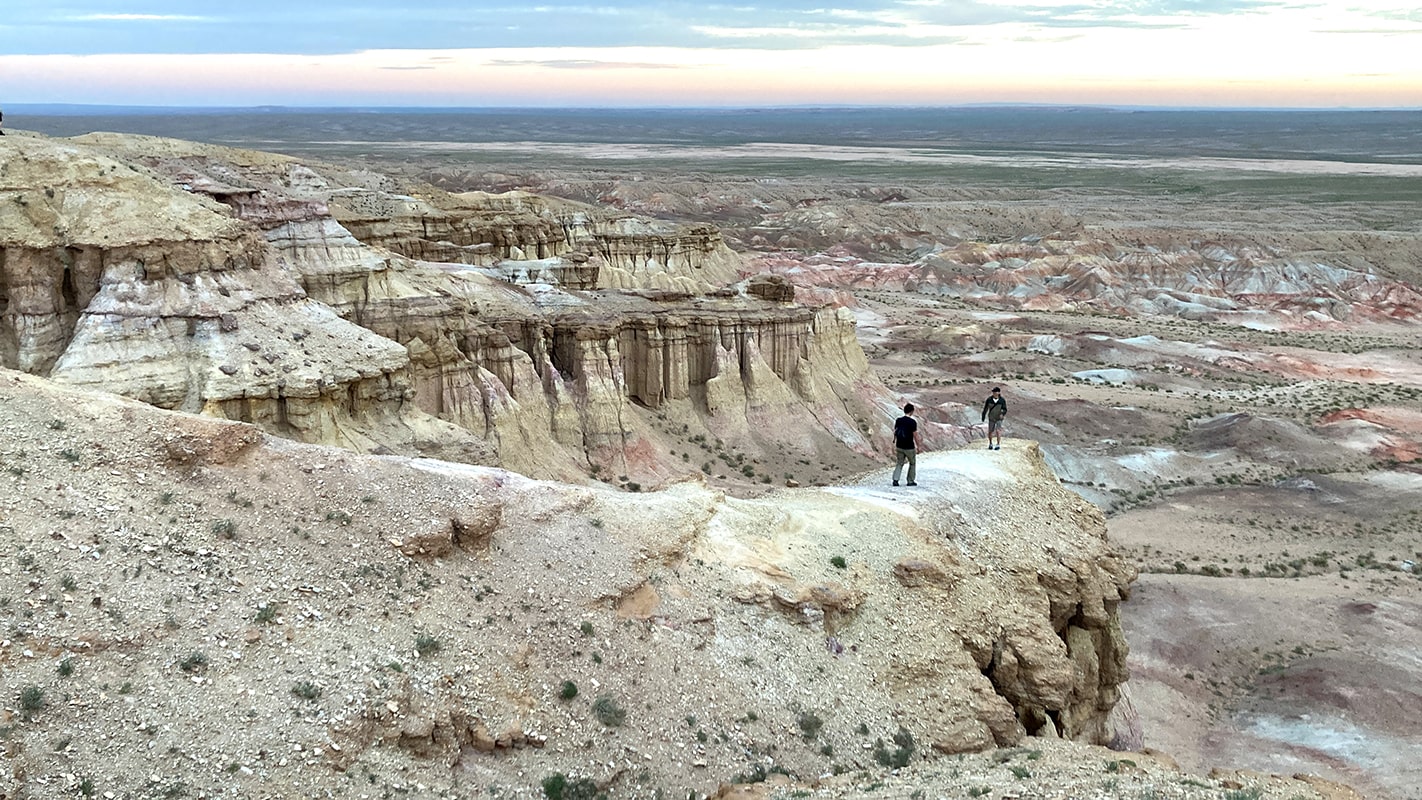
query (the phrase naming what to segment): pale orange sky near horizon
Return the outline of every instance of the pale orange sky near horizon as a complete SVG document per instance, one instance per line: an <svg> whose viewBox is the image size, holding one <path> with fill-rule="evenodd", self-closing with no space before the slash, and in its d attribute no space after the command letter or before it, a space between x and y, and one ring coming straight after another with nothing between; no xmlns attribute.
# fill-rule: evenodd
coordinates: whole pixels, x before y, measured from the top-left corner
<svg viewBox="0 0 1422 800"><path fill-rule="evenodd" d="M1360 29L1357 18L1329 18L1330 3L1302 3L1292 10L1172 18L1172 25L1053 27L1011 22L971 27L906 28L936 32L936 44L864 43L791 48L626 46L563 46L508 48L367 50L333 54L129 53L0 55L0 102L146 105L591 106L725 106L853 104L932 105L1003 103L1267 107L1422 107L1422 13ZM795 34L743 28L715 35L745 37ZM1257 3L1265 0L1216 0L1222 3Z"/></svg>

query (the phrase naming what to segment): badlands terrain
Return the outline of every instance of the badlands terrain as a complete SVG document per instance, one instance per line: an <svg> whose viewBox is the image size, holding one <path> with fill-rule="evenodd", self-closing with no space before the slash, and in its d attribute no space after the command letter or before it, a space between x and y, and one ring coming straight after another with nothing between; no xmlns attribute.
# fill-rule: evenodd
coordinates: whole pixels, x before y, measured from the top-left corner
<svg viewBox="0 0 1422 800"><path fill-rule="evenodd" d="M1422 412L1422 189L1416 115L1188 116L1045 112L877 115L509 115L478 125L453 115L40 118L12 123L58 135L121 129L132 134L5 140L5 361L2 613L6 766L0 795L544 796L548 777L622 796L684 796L739 782L787 796L1265 797L1422 797L1413 713L1422 694L1418 662ZM930 451L913 495L888 489L885 429L903 401L921 406ZM1004 450L985 451L977 411L990 386L1002 385L1011 408ZM180 135L233 149L132 135Z"/></svg>

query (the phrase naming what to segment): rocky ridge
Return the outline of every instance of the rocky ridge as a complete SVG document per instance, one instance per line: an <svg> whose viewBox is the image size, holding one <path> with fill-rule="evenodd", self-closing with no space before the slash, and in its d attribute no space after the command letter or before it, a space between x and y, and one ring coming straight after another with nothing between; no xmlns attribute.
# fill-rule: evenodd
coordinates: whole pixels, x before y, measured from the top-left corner
<svg viewBox="0 0 1422 800"><path fill-rule="evenodd" d="M24 213L8 216L0 232L0 363L75 385L113 390L164 407L241 420L291 438L379 452L420 453L568 478L604 470L628 484L655 484L696 470L686 453L674 459L671 444L697 437L752 454L787 449L804 457L868 460L875 444L863 431L892 401L869 372L853 334L853 318L843 312L793 305L790 288L773 277L736 283L735 259L712 228L669 226L524 194L452 196L426 186L420 198L375 172L305 165L287 157L145 137L95 134L63 142L23 136L5 144L2 194ZM789 415L803 421L796 426L757 424Z"/></svg>
<svg viewBox="0 0 1422 800"><path fill-rule="evenodd" d="M1100 512L1058 485L1032 443L1013 440L1002 452L950 451L923 458L918 491L891 496L883 470L846 486L781 491L760 500L737 500L696 481L641 495L533 480L499 469L400 457L376 457L271 438L252 426L175 413L0 371L3 479L15 488L0 499L0 531L9 557L0 567L5 747L0 789L17 798L61 791L265 796L375 790L469 797L497 784L518 796L539 796L544 779L588 780L621 797L663 790L704 796L722 785L781 774L828 797L859 792L861 781L833 776L904 766L892 781L953 797L978 786L942 776L944 755L1002 747L998 760L952 760L977 781L1024 781L1048 764L1074 763L1047 780L1079 789L1123 780L1181 797L1213 797L1223 786L1258 787L1260 797L1343 797L1323 783L1259 775L1187 779L1158 758L1118 756L1083 745L1131 736L1108 716L1126 677L1117 610L1135 573L1110 553Z"/></svg>
<svg viewBox="0 0 1422 800"><path fill-rule="evenodd" d="M1415 230L1366 230L1367 209L1343 205L1292 205L1281 200L1268 207L1232 208L1224 214L1213 204L1146 193L1085 200L1063 190L849 181L804 185L791 180L721 176L704 180L627 180L599 174L483 174L436 167L426 177L454 190L493 184L525 186L564 197L590 199L632 212L715 222L735 247L756 254L746 269L781 274L803 289L802 297L825 295L849 301L849 290L918 291L1002 310L1068 310L1090 313L1222 322L1270 329L1344 329L1347 325L1371 322L1411 323L1422 317L1422 297L1416 289L1422 242Z"/></svg>

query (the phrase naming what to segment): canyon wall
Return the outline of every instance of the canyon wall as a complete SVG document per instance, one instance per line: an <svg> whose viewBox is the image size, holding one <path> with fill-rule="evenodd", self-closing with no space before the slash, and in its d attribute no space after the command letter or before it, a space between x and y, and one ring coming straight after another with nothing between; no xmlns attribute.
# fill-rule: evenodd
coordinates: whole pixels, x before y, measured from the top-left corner
<svg viewBox="0 0 1422 800"><path fill-rule="evenodd" d="M557 771L575 775L634 754L654 782L709 793L736 776L775 769L808 781L833 772L898 768L946 773L941 754L1112 740L1109 712L1126 677L1117 611L1135 574L1108 546L1101 513L1060 487L1032 443L1011 440L1000 453L962 450L925 454L917 491L889 494L884 467L842 486L776 490L763 498L737 499L694 479L645 495L531 479L502 469L294 444L232 422L170 412L0 368L0 459L17 491L0 493L0 549L21 555L0 576L3 594L33 601L0 608L11 633L0 644L0 687L14 699L24 686L44 687L50 703L12 714L0 792L44 794L73 774L92 774L105 791L141 795L155 772L198 791L290 787L325 794L373 774L453 790L472 779L523 787ZM619 796L643 796L634 771L607 768ZM1080 745L1072 757L1093 768L1116 754ZM34 591L61 576L80 590ZM61 446L79 454L74 461L37 455ZM154 765L148 744L182 756ZM56 533L55 513L75 511Z"/></svg>
<svg viewBox="0 0 1422 800"><path fill-rule="evenodd" d="M70 384L114 391L165 407L247 421L280 435L369 451L422 453L568 478L604 469L634 483L655 483L685 475L696 466L670 457L669 442L696 436L752 453L783 448L820 458L847 452L868 460L875 449L865 431L890 403L859 352L848 313L794 305L789 285L775 277L735 283L735 258L709 225L687 228L602 214L590 207L526 195L448 195L425 186L423 199L373 173L305 165L287 157L152 138L96 134L65 142L26 137L5 143L0 201L13 208L0 231L0 363Z"/></svg>

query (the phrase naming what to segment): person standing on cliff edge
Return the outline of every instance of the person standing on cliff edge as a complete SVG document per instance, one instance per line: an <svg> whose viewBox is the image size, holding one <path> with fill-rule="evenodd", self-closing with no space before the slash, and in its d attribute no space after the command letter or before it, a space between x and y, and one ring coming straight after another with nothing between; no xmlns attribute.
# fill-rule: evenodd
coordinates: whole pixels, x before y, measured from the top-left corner
<svg viewBox="0 0 1422 800"><path fill-rule="evenodd" d="M907 486L916 486L916 453L922 447L917 421L912 418L915 408L913 404L909 403L903 407L904 415L895 421L894 428L896 461L891 484L896 487L900 485L900 477L904 464L908 465Z"/></svg>
<svg viewBox="0 0 1422 800"><path fill-rule="evenodd" d="M0 125L4 124L3 123L3 111L0 111ZM0 128L0 136L4 136L4 132L2 128Z"/></svg>
<svg viewBox="0 0 1422 800"><path fill-rule="evenodd" d="M1007 404L1001 393L1000 387L994 387L984 404L982 411L982 420L987 422L988 428L987 435L989 450L1000 450L1001 438L1001 428L1007 412ZM996 438L996 447L993 443Z"/></svg>

